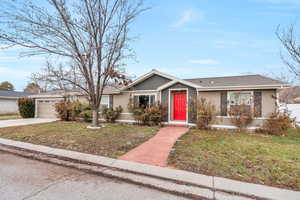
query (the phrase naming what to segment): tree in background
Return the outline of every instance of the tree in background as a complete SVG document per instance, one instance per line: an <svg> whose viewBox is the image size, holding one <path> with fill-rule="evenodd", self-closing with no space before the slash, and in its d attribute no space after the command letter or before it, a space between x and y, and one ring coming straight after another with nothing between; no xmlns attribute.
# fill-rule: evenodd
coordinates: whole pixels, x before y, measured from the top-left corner
<svg viewBox="0 0 300 200"><path fill-rule="evenodd" d="M67 91L72 89L76 89L80 88L76 85L85 85L84 80L80 79L77 72L76 74L75 72L76 68L70 63L59 63L58 66L54 66L50 61L47 61L45 67L42 68L40 72L36 72L31 74L31 81L40 86L42 91L47 92L45 91L58 90L63 90ZM66 71L65 66L68 66L68 71ZM63 79L62 77L62 73L64 77ZM67 80L65 79L69 80L71 81L65 81Z"/></svg>
<svg viewBox="0 0 300 200"><path fill-rule="evenodd" d="M284 29L279 26L276 32L276 34L278 38L281 42L285 50L286 55L285 56L282 52L281 57L284 63L287 65L291 72L293 72L298 78L299 80L300 76L300 35L297 34L295 29L295 25L294 24L289 27L290 28Z"/></svg>
<svg viewBox="0 0 300 200"><path fill-rule="evenodd" d="M14 91L15 89L13 85L14 84L9 83L11 82L5 81L3 82L1 82L0 85L0 90Z"/></svg>
<svg viewBox="0 0 300 200"><path fill-rule="evenodd" d="M72 64L66 65L49 66L48 77L54 78L70 84L80 89L88 97L93 113L92 127L99 127L99 108L104 88L108 85L113 84L121 84L126 85L129 81L125 73L125 60L133 57L134 53L130 47L130 42L134 39L129 36L129 27L139 14L145 10L142 7L142 0L78 0L74 1L58 0L44 0L45 4L40 2L37 3L30 0L3 0L0 10L1 14L0 42L8 46L15 45L22 46L29 50L23 54L29 56L45 54L64 59Z"/></svg>
<svg viewBox="0 0 300 200"><path fill-rule="evenodd" d="M33 83L28 83L25 89L24 88L24 92L33 93L39 93L41 91L40 87L37 83L31 82Z"/></svg>
<svg viewBox="0 0 300 200"><path fill-rule="evenodd" d="M261 74L264 76L266 76L274 79L277 80L281 81L290 85L295 85L299 83L298 78L294 73L289 70L286 70L286 68L284 68L278 72L269 71Z"/></svg>

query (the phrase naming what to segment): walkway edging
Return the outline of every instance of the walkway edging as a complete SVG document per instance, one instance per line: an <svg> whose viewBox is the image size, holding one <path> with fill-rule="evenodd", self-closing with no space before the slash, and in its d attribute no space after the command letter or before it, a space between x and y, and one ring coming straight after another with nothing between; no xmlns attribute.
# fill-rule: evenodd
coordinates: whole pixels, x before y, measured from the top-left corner
<svg viewBox="0 0 300 200"><path fill-rule="evenodd" d="M105 171L111 175L121 178L125 176L129 179L136 175L143 175L147 177L137 177L132 182L138 183L139 179L141 184L147 185L147 181L149 181L149 184L158 189L166 190L170 189L170 191L184 194L185 191L189 191L190 187L194 190L198 188L199 197L210 199L220 199L214 196L217 195L221 195L225 192L223 195L231 195L236 198L241 195L239 199L250 199L248 197L263 199L287 199L294 200L299 199L300 192L277 188L261 185L241 182L223 178L208 176L180 170L165 168L115 159L82 153L66 150L53 148L44 146L4 139L0 139L0 144L6 147L23 150L35 153L44 154L53 157L78 163L88 164L92 166L98 166L105 167ZM122 174L123 171L133 173L130 176ZM160 181L161 185L151 184L156 181ZM176 187L175 184L180 184L180 187ZM152 181L145 180L149 177ZM170 185L166 188L166 184ZM0 145L0 150L3 149ZM169 187L173 188L172 191ZM211 194L213 191L213 197Z"/></svg>

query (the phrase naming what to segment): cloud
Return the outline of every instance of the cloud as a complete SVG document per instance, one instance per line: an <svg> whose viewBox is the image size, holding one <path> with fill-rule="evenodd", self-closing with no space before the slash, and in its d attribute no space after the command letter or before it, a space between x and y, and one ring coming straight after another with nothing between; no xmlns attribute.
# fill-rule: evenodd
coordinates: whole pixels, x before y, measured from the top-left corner
<svg viewBox="0 0 300 200"><path fill-rule="evenodd" d="M183 11L183 12L180 17L172 26L172 27L177 28L181 27L185 25L194 21L199 21L203 20L204 16L204 13L200 12L197 12L191 9L190 9Z"/></svg>
<svg viewBox="0 0 300 200"><path fill-rule="evenodd" d="M212 59L199 59L195 60L190 60L187 62L191 64L204 65L215 65L220 64L220 62L216 60Z"/></svg>

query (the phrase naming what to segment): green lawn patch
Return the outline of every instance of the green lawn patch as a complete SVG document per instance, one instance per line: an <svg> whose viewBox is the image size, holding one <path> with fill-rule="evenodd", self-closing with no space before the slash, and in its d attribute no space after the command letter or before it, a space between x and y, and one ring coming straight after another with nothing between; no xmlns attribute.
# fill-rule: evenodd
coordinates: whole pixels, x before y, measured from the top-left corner
<svg viewBox="0 0 300 200"><path fill-rule="evenodd" d="M1 114L0 116L0 120L5 120L14 119L18 119L22 117L18 114Z"/></svg>
<svg viewBox="0 0 300 200"><path fill-rule="evenodd" d="M291 130L286 137L257 135L249 133L242 133L226 131L208 131L192 130L178 140L175 146L175 150L169 157L169 165L173 167L198 173L214 176L224 177L249 182L262 184L296 190L300 191L300 133L295 130Z"/></svg>
<svg viewBox="0 0 300 200"><path fill-rule="evenodd" d="M10 139L48 146L52 147L66 149L86 153L116 158L143 143L156 134L158 127L152 127L140 126L125 124L105 124L105 127L98 130L90 130L86 128L89 124L82 122L64 122L60 121L58 122L14 127L0 128L0 137Z"/></svg>

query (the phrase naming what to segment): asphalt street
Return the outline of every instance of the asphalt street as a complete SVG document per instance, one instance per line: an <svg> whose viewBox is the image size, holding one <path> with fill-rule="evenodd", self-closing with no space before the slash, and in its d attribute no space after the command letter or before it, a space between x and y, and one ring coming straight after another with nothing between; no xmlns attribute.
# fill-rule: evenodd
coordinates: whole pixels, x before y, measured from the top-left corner
<svg viewBox="0 0 300 200"><path fill-rule="evenodd" d="M103 200L174 200L185 199L185 198L137 185L88 173L78 170L56 165L20 157L15 155L0 151L0 200Z"/></svg>

